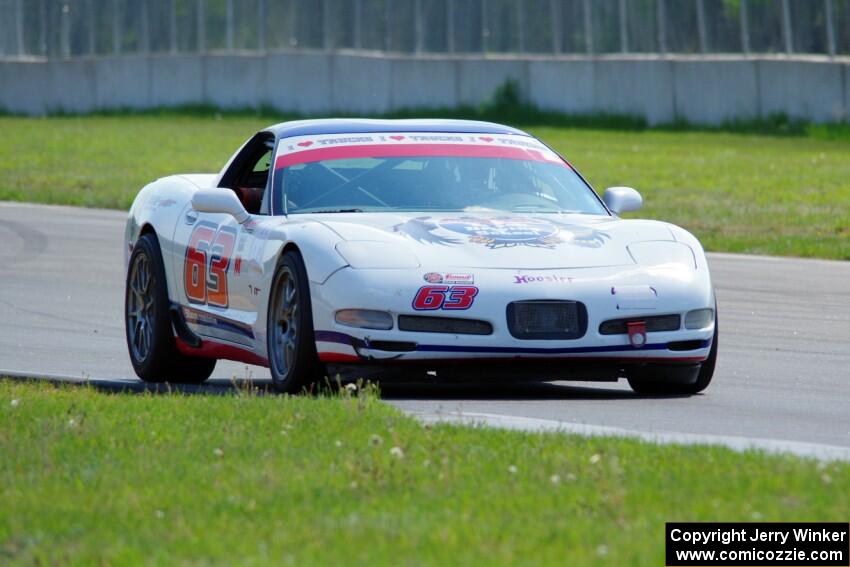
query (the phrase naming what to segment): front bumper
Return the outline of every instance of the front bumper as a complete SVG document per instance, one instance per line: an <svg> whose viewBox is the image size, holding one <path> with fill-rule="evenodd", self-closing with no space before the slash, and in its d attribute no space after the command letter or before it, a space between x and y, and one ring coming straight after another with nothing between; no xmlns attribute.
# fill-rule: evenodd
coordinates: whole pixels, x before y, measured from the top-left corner
<svg viewBox="0 0 850 567"><path fill-rule="evenodd" d="M521 360L527 368L531 363L557 360L574 367L587 363L595 366L655 363L696 364L708 358L715 325L691 331L681 326L678 330L647 333L646 344L638 347L632 345L627 335L604 335L599 333L599 325L605 320L669 314L684 314L692 310L715 306L708 272L673 266L650 268L627 266L568 270L500 270L464 268L451 270L468 274L478 291L471 306L462 310L434 310L424 313L414 308L413 301L418 289L429 284L422 278L425 273L439 273L438 269L400 270L339 270L323 284L314 284L311 288L317 351L321 360L330 363L433 366L466 361L504 363ZM579 300L587 307L587 330L580 338L565 340L524 340L513 337L508 329L506 310L508 303L529 300ZM398 315L421 315L471 318L488 322L494 330L491 335L471 335L402 331L398 329ZM370 330L340 325L333 320L335 311L342 308L369 309L390 312L395 322L392 330ZM637 298L633 290L653 290Z"/></svg>

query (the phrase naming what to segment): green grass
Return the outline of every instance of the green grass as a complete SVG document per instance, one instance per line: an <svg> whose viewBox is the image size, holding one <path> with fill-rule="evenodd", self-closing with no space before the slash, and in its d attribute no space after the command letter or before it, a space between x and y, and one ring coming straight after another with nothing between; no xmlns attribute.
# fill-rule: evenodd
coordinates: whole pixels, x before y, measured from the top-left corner
<svg viewBox="0 0 850 567"><path fill-rule="evenodd" d="M788 122L726 125L727 130L686 130L680 123L649 130L641 121L624 117L574 118L530 112L505 114L504 120L527 121L529 130L565 154L598 190L611 185L632 185L644 194L646 205L640 216L671 221L693 231L709 250L846 259L850 259L850 134L839 126L812 127ZM177 172L217 172L237 146L260 128L284 117L247 112L219 115L204 107L173 112L32 118L0 116L0 199L127 209L141 186L161 176ZM493 109L444 112L469 113L482 118L498 118Z"/></svg>
<svg viewBox="0 0 850 567"><path fill-rule="evenodd" d="M347 397L207 396L106 394L89 389L0 381L0 564L133 564L450 565L663 565L663 530L665 521L846 521L850 513L850 466L706 447L659 446L628 440L537 434L442 425L428 428L379 402L375 396Z"/></svg>

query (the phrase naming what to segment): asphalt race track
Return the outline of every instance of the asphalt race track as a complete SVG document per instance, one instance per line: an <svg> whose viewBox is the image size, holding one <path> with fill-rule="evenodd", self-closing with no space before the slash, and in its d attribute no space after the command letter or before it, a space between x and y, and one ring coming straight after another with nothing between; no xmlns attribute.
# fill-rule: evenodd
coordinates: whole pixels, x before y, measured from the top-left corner
<svg viewBox="0 0 850 567"><path fill-rule="evenodd" d="M663 436L694 434L837 446L850 455L850 263L714 254L709 256L718 297L721 331L720 356L713 384L703 395L668 399L635 396L625 384L570 383L499 385L383 385L383 393L388 402L404 410L427 417L463 414L516 426L561 422L567 430L608 431L628 430ZM102 378L116 385L137 385L126 350L123 325L123 233L125 212L0 203L0 371ZM214 376L212 390L228 388L232 377L266 379L267 369L220 361Z"/></svg>

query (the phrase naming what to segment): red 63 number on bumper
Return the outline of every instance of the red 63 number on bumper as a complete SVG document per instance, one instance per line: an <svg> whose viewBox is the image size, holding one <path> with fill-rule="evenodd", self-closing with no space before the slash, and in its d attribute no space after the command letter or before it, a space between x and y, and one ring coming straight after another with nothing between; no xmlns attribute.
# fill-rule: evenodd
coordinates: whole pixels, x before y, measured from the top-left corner
<svg viewBox="0 0 850 567"><path fill-rule="evenodd" d="M431 286L424 286L419 289L413 301L412 307L416 310L464 310L468 309L473 305L474 299L478 293L478 288L474 286L462 286L435 285Z"/></svg>

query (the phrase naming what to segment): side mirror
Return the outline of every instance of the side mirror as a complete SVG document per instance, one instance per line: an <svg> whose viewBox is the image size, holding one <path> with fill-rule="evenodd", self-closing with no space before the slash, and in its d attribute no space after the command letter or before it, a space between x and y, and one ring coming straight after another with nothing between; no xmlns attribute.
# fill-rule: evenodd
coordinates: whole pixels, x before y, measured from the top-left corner
<svg viewBox="0 0 850 567"><path fill-rule="evenodd" d="M639 192L632 188L628 187L611 187L606 189L602 198L607 207L613 212L617 214L639 210L641 208L643 201Z"/></svg>
<svg viewBox="0 0 850 567"><path fill-rule="evenodd" d="M191 202L193 209L199 212L212 213L222 213L232 215L238 223L242 224L250 218L250 214L246 210L234 192L225 188L217 188L213 189L201 189L195 192Z"/></svg>

